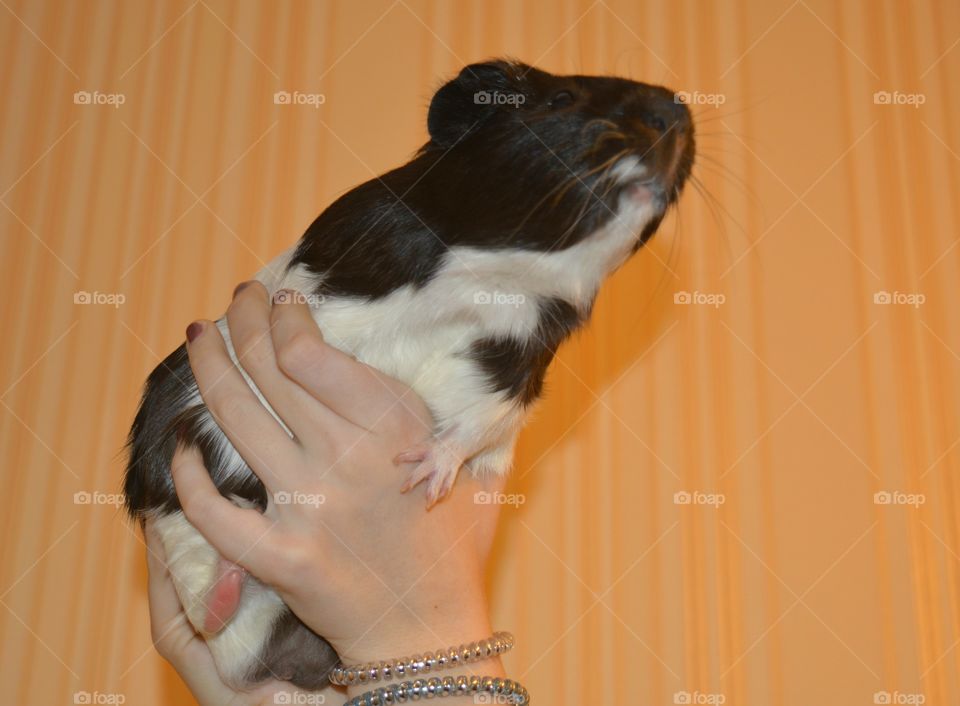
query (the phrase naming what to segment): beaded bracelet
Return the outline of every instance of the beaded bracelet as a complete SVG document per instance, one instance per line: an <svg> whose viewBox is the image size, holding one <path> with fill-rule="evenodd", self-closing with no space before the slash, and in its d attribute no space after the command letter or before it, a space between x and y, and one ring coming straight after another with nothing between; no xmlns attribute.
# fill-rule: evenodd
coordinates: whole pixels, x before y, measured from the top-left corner
<svg viewBox="0 0 960 706"><path fill-rule="evenodd" d="M517 706L527 706L530 702L529 693L521 684L509 679L473 676L449 676L442 678L436 677L396 683L366 692L346 702L343 706L382 706L427 698L434 698L483 694L489 694L490 703L511 703ZM488 702L479 700L475 695L475 700L479 703Z"/></svg>
<svg viewBox="0 0 960 706"><path fill-rule="evenodd" d="M329 677L330 682L335 685L346 686L421 675L432 671L488 659L505 653L514 646L514 636L508 632L498 632L487 639L411 657L348 666L340 665L334 668Z"/></svg>

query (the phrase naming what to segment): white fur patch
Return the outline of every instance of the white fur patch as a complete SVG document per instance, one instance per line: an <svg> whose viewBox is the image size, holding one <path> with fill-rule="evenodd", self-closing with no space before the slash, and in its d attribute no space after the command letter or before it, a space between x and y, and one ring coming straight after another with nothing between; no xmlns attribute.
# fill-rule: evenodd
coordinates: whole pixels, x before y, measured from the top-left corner
<svg viewBox="0 0 960 706"><path fill-rule="evenodd" d="M275 592L248 574L244 581L239 607L230 622L217 634L205 637L221 676L226 683L236 689L248 686L244 678L259 664L272 625L284 609L284 603ZM181 511L172 514L155 518L154 522L164 547L167 565L185 614L196 630L202 634L207 611L204 599L212 585L220 555L186 519Z"/></svg>

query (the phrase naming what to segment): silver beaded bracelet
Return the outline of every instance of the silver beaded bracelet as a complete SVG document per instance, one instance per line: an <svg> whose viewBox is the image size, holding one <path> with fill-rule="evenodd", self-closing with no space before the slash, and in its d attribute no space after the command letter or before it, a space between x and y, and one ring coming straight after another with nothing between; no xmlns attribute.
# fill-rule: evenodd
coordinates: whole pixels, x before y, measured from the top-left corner
<svg viewBox="0 0 960 706"><path fill-rule="evenodd" d="M510 650L514 645L514 636L508 632L498 632L487 639L411 657L348 666L340 665L334 668L329 677L330 682L335 685L347 686L415 676L468 663L485 660L502 654Z"/></svg>
<svg viewBox="0 0 960 706"><path fill-rule="evenodd" d="M522 685L512 680L496 677L462 676L437 677L401 682L378 688L364 693L346 702L343 706L382 706L427 698L484 694L489 694L490 703L511 703L517 706L527 706L530 702L529 693Z"/></svg>

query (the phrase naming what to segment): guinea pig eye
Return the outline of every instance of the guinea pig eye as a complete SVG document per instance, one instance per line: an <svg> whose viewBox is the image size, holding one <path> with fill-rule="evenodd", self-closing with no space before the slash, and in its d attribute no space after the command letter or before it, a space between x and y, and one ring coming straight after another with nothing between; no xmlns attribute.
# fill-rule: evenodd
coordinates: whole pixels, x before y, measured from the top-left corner
<svg viewBox="0 0 960 706"><path fill-rule="evenodd" d="M568 107L574 103L575 98L572 92L568 90L562 90L557 92L550 101L549 106L552 109L559 109Z"/></svg>

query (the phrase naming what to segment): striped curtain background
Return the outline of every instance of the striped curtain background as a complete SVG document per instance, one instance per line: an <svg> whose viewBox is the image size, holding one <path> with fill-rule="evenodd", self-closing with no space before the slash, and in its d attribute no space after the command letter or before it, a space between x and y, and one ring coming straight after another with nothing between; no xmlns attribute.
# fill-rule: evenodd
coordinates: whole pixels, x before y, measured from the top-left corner
<svg viewBox="0 0 960 706"><path fill-rule="evenodd" d="M3 345L0 349L0 528L0 703L68 705L87 692L145 706L193 702L149 642L143 545L111 494L118 492L124 439L144 377L181 340L186 322L223 312L233 286L297 239L311 219L344 190L404 161L425 140L424 111L433 89L464 63L507 54L555 72L618 73L689 92L699 124L697 179L653 242L607 284L589 329L562 349L549 374L549 394L522 439L510 488L525 501L506 509L490 577L496 624L519 635L507 665L541 704L641 703L807 704L960 703L960 532L957 473L960 468L960 245L960 5L949 0L681 0L669 4L626 0L413 0L265 2L104 0L74 1L1 0L0 7L0 216ZM321 106L274 104L277 91L324 94Z"/></svg>

